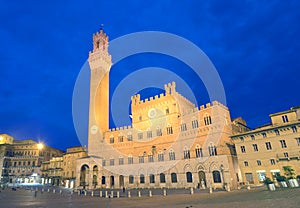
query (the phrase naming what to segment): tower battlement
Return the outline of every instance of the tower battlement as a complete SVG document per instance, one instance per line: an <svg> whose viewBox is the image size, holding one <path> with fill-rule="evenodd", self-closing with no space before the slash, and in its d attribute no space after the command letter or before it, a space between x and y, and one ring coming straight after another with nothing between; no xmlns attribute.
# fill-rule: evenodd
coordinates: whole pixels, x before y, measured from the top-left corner
<svg viewBox="0 0 300 208"><path fill-rule="evenodd" d="M176 92L176 83L174 82L170 83L168 83L164 85L165 93L162 93L158 95L153 96L155 97L150 97L143 100L140 99L140 94L133 95L131 98L132 104L134 106L141 104L144 104L153 101L155 101L161 98L171 95L175 95L180 94ZM186 97L185 99L187 100Z"/></svg>
<svg viewBox="0 0 300 208"><path fill-rule="evenodd" d="M101 30L93 34L93 51L91 52L94 52L98 50L100 50L107 51L108 49L108 45L109 39L105 32L104 33L103 29L99 29Z"/></svg>
<svg viewBox="0 0 300 208"><path fill-rule="evenodd" d="M89 57L88 59L91 70L98 69L102 68L102 69L104 73L110 70L110 67L112 64L111 56L108 51L109 41L109 39L105 32L104 33L103 29L100 29L100 31L93 34L93 50L89 52Z"/></svg>
<svg viewBox="0 0 300 208"><path fill-rule="evenodd" d="M175 94L176 92L176 83L174 81L171 83L165 84L164 86L166 94Z"/></svg>

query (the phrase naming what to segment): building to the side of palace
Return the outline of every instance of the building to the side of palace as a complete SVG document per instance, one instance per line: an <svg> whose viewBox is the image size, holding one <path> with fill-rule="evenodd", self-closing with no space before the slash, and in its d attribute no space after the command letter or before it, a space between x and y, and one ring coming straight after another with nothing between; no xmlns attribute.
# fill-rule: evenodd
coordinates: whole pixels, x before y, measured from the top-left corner
<svg viewBox="0 0 300 208"><path fill-rule="evenodd" d="M40 169L42 162L50 160L53 157L60 156L64 153L62 151L42 144L31 139L25 140L15 140L12 136L5 134L0 134L0 166L1 182L4 183L8 182L11 183L40 183L41 179L40 177L41 173Z"/></svg>
<svg viewBox="0 0 300 208"><path fill-rule="evenodd" d="M242 175L242 180L251 184L262 184L266 177L270 178L274 180L278 174L284 176L283 166L289 166L294 170L296 175L300 174L300 108L295 107L289 110L272 114L270 115L271 123L246 132L233 135L232 138L235 144L240 168Z"/></svg>
<svg viewBox="0 0 300 208"><path fill-rule="evenodd" d="M109 129L109 72L111 65L111 57L108 51L108 38L102 29L93 36L93 49L89 54L89 63L91 71L90 86L89 124L88 145L88 157L77 160L76 183L78 188L117 188L126 187L130 188L159 187L181 188L185 187L199 187L203 188L212 187L219 188L228 187L235 188L241 178L233 143L230 137L234 131L242 131L244 127L238 122L232 122L228 108L216 101L197 107L177 91L175 82L165 84L165 93L143 100L140 99L140 94L132 95L131 101L132 125L113 129Z"/></svg>
<svg viewBox="0 0 300 208"><path fill-rule="evenodd" d="M45 184L57 186L63 186L67 188L73 188L75 187L76 167L76 160L79 158L83 158L87 156L86 148L81 146L75 146L77 147L73 147L67 148L66 153L59 157L54 157L52 158L48 161L43 162L41 166L41 170L42 184Z"/></svg>

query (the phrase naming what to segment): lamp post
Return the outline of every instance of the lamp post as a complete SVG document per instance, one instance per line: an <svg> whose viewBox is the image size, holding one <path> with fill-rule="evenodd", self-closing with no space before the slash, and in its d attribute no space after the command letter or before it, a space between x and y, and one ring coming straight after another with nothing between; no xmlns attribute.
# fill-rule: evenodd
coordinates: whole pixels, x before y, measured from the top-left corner
<svg viewBox="0 0 300 208"><path fill-rule="evenodd" d="M37 146L38 150L42 150L44 148L44 144L42 143L38 143Z"/></svg>

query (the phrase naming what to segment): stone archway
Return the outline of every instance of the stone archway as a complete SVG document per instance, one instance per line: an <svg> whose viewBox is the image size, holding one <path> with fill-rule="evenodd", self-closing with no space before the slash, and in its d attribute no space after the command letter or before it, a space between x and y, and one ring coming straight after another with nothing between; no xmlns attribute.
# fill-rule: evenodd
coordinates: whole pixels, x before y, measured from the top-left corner
<svg viewBox="0 0 300 208"><path fill-rule="evenodd" d="M206 178L205 172L203 170L200 170L199 172L198 170L199 184L202 189L205 189L207 187Z"/></svg>
<svg viewBox="0 0 300 208"><path fill-rule="evenodd" d="M82 165L80 172L80 186L82 186L84 190L89 184L89 166L85 164L86 165Z"/></svg>
<svg viewBox="0 0 300 208"><path fill-rule="evenodd" d="M110 188L114 188L115 183L114 180L114 176L112 176L114 175L110 176Z"/></svg>
<svg viewBox="0 0 300 208"><path fill-rule="evenodd" d="M120 188L123 188L124 186L124 177L125 176L121 175L119 177L119 184Z"/></svg>
<svg viewBox="0 0 300 208"><path fill-rule="evenodd" d="M93 177L92 184L94 188L96 188L98 184L98 167L96 164L93 168Z"/></svg>

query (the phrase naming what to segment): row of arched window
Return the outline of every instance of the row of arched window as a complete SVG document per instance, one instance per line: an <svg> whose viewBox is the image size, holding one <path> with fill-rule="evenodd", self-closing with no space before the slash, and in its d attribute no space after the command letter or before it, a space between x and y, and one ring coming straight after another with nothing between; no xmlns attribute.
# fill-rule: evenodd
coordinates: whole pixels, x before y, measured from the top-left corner
<svg viewBox="0 0 300 208"><path fill-rule="evenodd" d="M206 116L205 118L204 116L204 123L205 125L209 125L212 124L212 120L210 116ZM170 125L169 124L166 128L166 132L168 136L169 135L173 134L173 127ZM195 129L199 127L198 120L193 120L192 123L192 128ZM156 132L156 136L162 136L162 129L159 127L157 127ZM153 137L153 134L151 130L149 130L146 132L146 136L148 139ZM182 131L187 131L187 127L186 123L182 123L180 129ZM132 141L133 139L133 137L131 133L128 133L127 136L127 141ZM138 139L140 140L144 138L144 136L143 132L139 132L138 135ZM123 135L119 135L118 138L118 142L124 142L124 137ZM111 144L115 143L115 140L113 136L111 136L109 140Z"/></svg>
<svg viewBox="0 0 300 208"><path fill-rule="evenodd" d="M216 156L217 154L217 147L213 145L212 145L208 147L208 152L209 156ZM196 158L200 158L203 157L203 150L200 146L196 146L195 151ZM190 157L190 150L186 148L185 148L183 153L184 159L190 159L191 155Z"/></svg>
<svg viewBox="0 0 300 208"><path fill-rule="evenodd" d="M138 163L145 163L147 159L147 162L156 162L152 153L149 153L146 157L144 154L140 154L138 158ZM208 147L208 152L209 156L216 156L217 154L217 147L212 145ZM200 158L204 156L203 153L203 149L199 146L197 145L195 149L195 152L196 158ZM191 157L190 150L186 148L185 148L183 152L183 158L186 159L190 159ZM161 151L160 151L157 156L157 161L160 162L165 161L165 154ZM176 155L174 151L172 150L170 150L168 154L168 158L171 162L171 160L176 160ZM133 156L129 154L127 163L129 164L133 164L134 162ZM112 166L116 165L115 164L115 159L113 158L112 157L109 161L109 165ZM119 159L119 163L117 164L121 165L125 164L124 162L124 158L120 156ZM106 166L106 161L104 158L102 161L102 166Z"/></svg>
<svg viewBox="0 0 300 208"><path fill-rule="evenodd" d="M136 178L132 175L129 175L129 184L134 184L136 179L137 181L138 180L137 182L141 184L145 184L145 176L144 174L140 174L138 178L137 176ZM220 171L215 170L215 171L212 172L213 180L214 183L222 183ZM186 182L189 183L193 183L193 176L192 172L187 172L185 173L186 177ZM176 183L178 182L177 178L177 174L174 172L173 171L170 175L171 183ZM159 182L162 183L166 183L166 176L164 173L160 173L159 176ZM149 183L151 184L155 183L157 178L156 178L154 174L151 174L147 177L149 177ZM106 183L106 176L102 176L101 181L102 185L105 185ZM115 178L113 177L111 177L111 180Z"/></svg>
<svg viewBox="0 0 300 208"><path fill-rule="evenodd" d="M170 125L166 127L166 131L167 135L173 134L173 129ZM153 137L153 134L151 130L149 130L146 132L146 136L148 139ZM162 136L162 129L158 127L156 130L156 136ZM137 135L137 138L140 140L144 138L144 136L143 132L139 132ZM130 133L128 133L127 136L127 141L132 141L133 139L133 135ZM123 135L119 135L118 138L118 142L125 142L124 137ZM109 143L111 144L115 143L115 140L113 136L112 135L109 139Z"/></svg>
<svg viewBox="0 0 300 208"><path fill-rule="evenodd" d="M206 116L202 119L204 119L204 125L211 125L212 123L212 121L211 116ZM195 129L199 127L199 123L197 119L193 120L192 121L192 129ZM187 131L188 129L186 123L182 123L181 126L181 131Z"/></svg>

